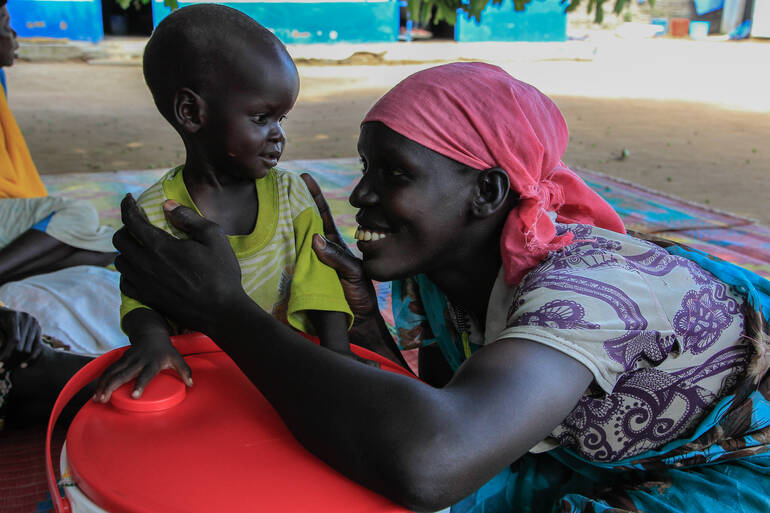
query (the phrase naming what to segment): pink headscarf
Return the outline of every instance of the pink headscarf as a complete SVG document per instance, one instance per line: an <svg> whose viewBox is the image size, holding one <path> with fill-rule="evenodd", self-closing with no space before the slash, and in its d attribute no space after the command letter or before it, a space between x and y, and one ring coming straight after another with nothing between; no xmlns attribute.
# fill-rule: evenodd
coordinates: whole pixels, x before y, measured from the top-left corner
<svg viewBox="0 0 770 513"><path fill-rule="evenodd" d="M473 168L481 170L498 167L506 171L512 188L520 195L520 202L509 214L502 233L501 250L506 282L514 285L549 253L572 243L572 232L558 236L548 212L555 212L557 222L588 224L622 233L626 230L613 208L560 161L569 140L566 123L555 104L535 88L513 78L499 67L481 63L453 63L420 71L403 80L378 101L361 122L379 121L400 134L434 151Z"/></svg>

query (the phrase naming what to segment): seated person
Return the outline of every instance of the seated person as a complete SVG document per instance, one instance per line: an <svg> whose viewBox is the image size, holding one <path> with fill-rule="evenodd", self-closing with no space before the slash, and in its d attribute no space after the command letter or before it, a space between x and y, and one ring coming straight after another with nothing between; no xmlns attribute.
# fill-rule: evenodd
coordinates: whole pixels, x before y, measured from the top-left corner
<svg viewBox="0 0 770 513"><path fill-rule="evenodd" d="M6 417L16 423L44 421L63 384L91 357L127 343L111 314L119 302L117 273L100 267L111 263L115 255L111 240L113 230L99 225L98 213L89 202L48 196L20 130L6 100L4 75L0 69L0 80L3 86L0 96L0 297L7 305L0 307L0 428ZM15 32L11 27L6 0L0 0L0 68L12 66L18 46Z"/></svg>
<svg viewBox="0 0 770 513"><path fill-rule="evenodd" d="M106 265L112 262L115 254L111 242L112 230L99 225L98 214L88 202L49 197L36 169L22 134L10 110L3 90L0 94L0 284L32 275L76 265ZM10 20L5 0L0 0L0 67L12 66L18 46L15 32L10 26Z"/></svg>
<svg viewBox="0 0 770 513"><path fill-rule="evenodd" d="M185 235L166 221L163 205L168 199L189 207L221 225L238 259L244 287L252 300L283 322L302 332L319 336L321 345L351 356L346 330L352 318L335 271L321 263L311 248L312 234L322 231L322 222L310 193L300 177L275 169L286 141L281 123L297 99L299 81L295 66L283 45L274 35L245 14L225 6L208 4L184 7L168 16L157 26L144 52L144 74L158 110L182 137L187 152L185 164L172 170L142 194L138 202L151 223L180 238ZM145 386L161 368L174 368L188 385L192 384L189 368L168 340L174 329L161 314L126 296L121 307L122 326L133 346L99 381L107 397L122 384L138 376L132 396L140 397Z"/></svg>
<svg viewBox="0 0 770 513"><path fill-rule="evenodd" d="M6 304L0 308L0 430L5 422L9 428L45 422L62 387L82 366L96 356L129 343L120 329L117 311L121 302L118 287L119 275L116 271L96 266L77 266L50 273L37 275L0 286L0 300Z"/></svg>

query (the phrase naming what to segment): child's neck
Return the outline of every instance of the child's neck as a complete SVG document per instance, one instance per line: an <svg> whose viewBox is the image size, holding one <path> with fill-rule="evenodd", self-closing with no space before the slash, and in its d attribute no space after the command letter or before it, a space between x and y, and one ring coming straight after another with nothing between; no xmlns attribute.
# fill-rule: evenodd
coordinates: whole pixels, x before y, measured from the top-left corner
<svg viewBox="0 0 770 513"><path fill-rule="evenodd" d="M254 181L238 178L217 170L210 165L188 160L185 164L183 178L186 187L194 203L206 218L216 223L229 235L242 235L251 233L255 228L257 220L259 203Z"/></svg>

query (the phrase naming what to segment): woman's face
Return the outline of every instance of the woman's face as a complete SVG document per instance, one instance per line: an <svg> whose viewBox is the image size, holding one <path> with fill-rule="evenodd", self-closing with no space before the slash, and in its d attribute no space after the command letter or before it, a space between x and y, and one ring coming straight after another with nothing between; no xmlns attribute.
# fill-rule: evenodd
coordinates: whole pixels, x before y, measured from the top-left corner
<svg viewBox="0 0 770 513"><path fill-rule="evenodd" d="M472 219L470 207L477 172L404 137L380 123L367 123L362 126L358 146L363 166L363 176L350 195L350 203L360 209L356 217L359 226L356 233L357 245L363 254L364 268L369 277L381 281L397 279L450 267L458 261L458 252L465 253L462 247L465 231Z"/></svg>

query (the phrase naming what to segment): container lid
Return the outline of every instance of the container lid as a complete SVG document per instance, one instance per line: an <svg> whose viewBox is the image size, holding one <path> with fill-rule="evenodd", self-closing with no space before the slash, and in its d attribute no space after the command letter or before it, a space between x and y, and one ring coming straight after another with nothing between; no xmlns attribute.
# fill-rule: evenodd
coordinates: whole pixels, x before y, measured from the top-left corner
<svg viewBox="0 0 770 513"><path fill-rule="evenodd" d="M110 405L89 401L76 416L68 431L67 444L70 469L76 484L95 504L112 513L136 513L226 511L337 512L402 512L406 510L343 476L306 450L295 440L274 409L224 352L217 351L184 357L194 373L195 386L188 390L175 375L165 372L150 383L139 401L130 398L133 383L129 383L114 393ZM354 347L358 354L379 362L383 369L408 374L403 370L376 354Z"/></svg>
<svg viewBox="0 0 770 513"><path fill-rule="evenodd" d="M151 385L138 400L131 397L134 382L121 387L112 394L110 402L117 409L129 412L157 412L169 409L179 404L186 397L186 386L179 379L167 372L161 372L151 383Z"/></svg>

